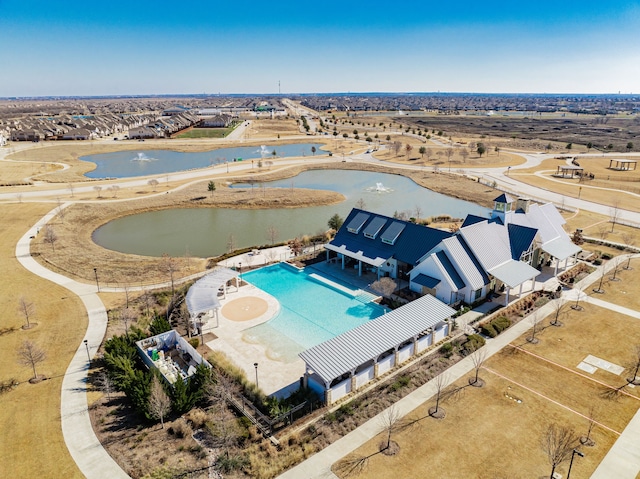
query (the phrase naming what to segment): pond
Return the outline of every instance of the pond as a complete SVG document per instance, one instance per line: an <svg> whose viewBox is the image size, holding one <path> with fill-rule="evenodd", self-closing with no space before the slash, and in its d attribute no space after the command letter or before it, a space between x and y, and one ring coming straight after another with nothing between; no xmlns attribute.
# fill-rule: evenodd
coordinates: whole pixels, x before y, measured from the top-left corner
<svg viewBox="0 0 640 479"><path fill-rule="evenodd" d="M469 214L487 216L489 210L476 204L449 197L424 188L403 176L371 172L336 170L317 170L304 172L294 178L266 183L270 187L288 187L321 189L338 191L347 198L341 204L293 209L273 209L245 210L218 208L173 209L136 214L114 220L97 229L92 237L96 243L106 248L117 251L150 256L160 256L165 253L174 256L190 255L200 257L216 256L225 253L231 235L236 248L269 244L267 229L272 226L278 230L276 241L282 241L306 234L310 235L326 231L329 218L336 213L344 218L361 198L364 203L364 208L390 217L396 212L407 211L413 216L418 204L423 218L443 214L461 218Z"/></svg>
<svg viewBox="0 0 640 479"><path fill-rule="evenodd" d="M270 145L223 148L201 152L183 152L167 150L155 150L123 151L83 156L79 159L96 164L96 169L84 175L90 178L125 178L176 172L199 168L203 168L227 162L231 162L237 159L241 161L249 159L262 159L266 161L275 158L306 156L313 156L315 147L315 155L327 154L322 149L326 145L318 143L301 143L297 144Z"/></svg>

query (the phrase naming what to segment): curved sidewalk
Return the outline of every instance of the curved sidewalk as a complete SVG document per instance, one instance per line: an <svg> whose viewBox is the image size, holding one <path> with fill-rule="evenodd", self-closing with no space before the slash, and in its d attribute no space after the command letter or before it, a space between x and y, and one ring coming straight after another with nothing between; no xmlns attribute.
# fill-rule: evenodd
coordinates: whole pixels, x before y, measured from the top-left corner
<svg viewBox="0 0 640 479"><path fill-rule="evenodd" d="M112 458L103 447L94 433L88 412L87 389L87 374L89 370L87 351L83 343L87 340L92 359L105 334L107 325L107 314L104 305L96 293L96 287L80 283L48 270L33 259L30 253L30 239L56 214L57 208L46 215L27 231L17 243L15 252L17 260L28 270L34 274L66 288L81 299L87 311L88 325L84 338L80 343L64 375L61 393L61 422L64 440L73 459L84 476L93 479L124 479L129 477Z"/></svg>

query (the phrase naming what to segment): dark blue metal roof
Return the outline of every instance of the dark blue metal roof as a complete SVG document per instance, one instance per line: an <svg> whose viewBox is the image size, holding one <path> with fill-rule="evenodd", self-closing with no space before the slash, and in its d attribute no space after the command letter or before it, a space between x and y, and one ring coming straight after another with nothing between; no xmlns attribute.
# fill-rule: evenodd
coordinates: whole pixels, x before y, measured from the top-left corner
<svg viewBox="0 0 640 479"><path fill-rule="evenodd" d="M463 227L478 223L482 221L486 221L487 219L488 218L483 218L479 216L468 214L465 219L461 227Z"/></svg>
<svg viewBox="0 0 640 479"><path fill-rule="evenodd" d="M419 274L411 280L416 283L431 289L435 288L441 281L441 280L432 277L424 274Z"/></svg>
<svg viewBox="0 0 640 479"><path fill-rule="evenodd" d="M510 223L507 225L512 259L519 261L522 253L528 250L536 235L538 230L536 229Z"/></svg>
<svg viewBox="0 0 640 479"><path fill-rule="evenodd" d="M404 221L353 208L330 244L339 247L343 245L350 251L374 250L379 257L393 258L413 266L427 252L436 246L444 239L453 235L452 233ZM385 236L386 230L374 239L365 237L364 233L372 222L377 221L377 217L393 223L398 223L403 227L394 244L389 244L382 241ZM349 232L347 227L361 212L370 216L357 234Z"/></svg>
<svg viewBox="0 0 640 479"><path fill-rule="evenodd" d="M438 251L436 255L458 289L461 289L465 287L465 283L455 269L452 263L444 251Z"/></svg>

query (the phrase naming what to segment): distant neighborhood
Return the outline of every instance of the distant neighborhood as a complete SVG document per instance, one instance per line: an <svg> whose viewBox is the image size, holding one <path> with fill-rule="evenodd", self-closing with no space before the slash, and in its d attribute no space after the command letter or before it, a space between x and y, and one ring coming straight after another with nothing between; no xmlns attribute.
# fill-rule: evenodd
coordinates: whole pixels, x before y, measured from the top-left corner
<svg viewBox="0 0 640 479"><path fill-rule="evenodd" d="M140 139L167 138L190 127L209 128L228 128L235 119L240 117L281 115L285 113L285 109L278 99L262 98L234 98L217 97L207 99L179 98L184 102L177 104L168 99L155 102L151 99L132 99L125 103L118 99L98 99L91 102L70 99L62 100L10 100L0 101L0 147L10 141L91 140L110 137L121 139Z"/></svg>

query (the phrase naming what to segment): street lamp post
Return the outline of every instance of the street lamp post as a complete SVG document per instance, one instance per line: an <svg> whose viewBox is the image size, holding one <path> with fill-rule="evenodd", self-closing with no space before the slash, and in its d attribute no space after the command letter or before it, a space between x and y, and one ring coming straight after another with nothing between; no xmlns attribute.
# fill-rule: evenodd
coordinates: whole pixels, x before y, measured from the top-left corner
<svg viewBox="0 0 640 479"><path fill-rule="evenodd" d="M84 339L84 345L85 345L88 358L89 363L91 362L90 351L89 352L88 340L86 339Z"/></svg>
<svg viewBox="0 0 640 479"><path fill-rule="evenodd" d="M98 280L97 272L97 268L93 267L97 288L97 292L100 292L100 288Z"/></svg>
<svg viewBox="0 0 640 479"><path fill-rule="evenodd" d="M259 388L258 375L258 363L256 362L254 363L255 373L255 377L256 387Z"/></svg>
<svg viewBox="0 0 640 479"><path fill-rule="evenodd" d="M572 452L570 463L567 474L567 478L565 479L569 479L574 458L575 455L578 455L580 457L584 457L584 453L581 452L581 451L574 449Z"/></svg>

